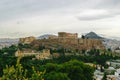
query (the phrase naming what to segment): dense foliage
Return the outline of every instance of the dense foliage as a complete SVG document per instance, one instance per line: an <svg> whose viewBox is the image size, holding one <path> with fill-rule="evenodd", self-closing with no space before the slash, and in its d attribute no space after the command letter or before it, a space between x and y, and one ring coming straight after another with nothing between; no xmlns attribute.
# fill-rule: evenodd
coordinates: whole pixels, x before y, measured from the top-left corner
<svg viewBox="0 0 120 80"><path fill-rule="evenodd" d="M32 68L32 72L33 71L30 78L29 76L28 78L27 73L29 73L26 68L25 70L20 63L19 59L20 60L19 58L17 61L17 64L14 66L8 67L8 64L4 70L3 68L3 76L2 74L1 80L45 80L43 78L44 72L40 72L34 69L34 65Z"/></svg>
<svg viewBox="0 0 120 80"><path fill-rule="evenodd" d="M48 80L93 80L93 76L94 68L93 68L88 65L86 65L82 62L75 60L73 60L60 64L47 63L46 65L42 65L42 67L38 67L43 69L44 71L41 72L39 69L38 70L34 68L36 67L34 65L31 70L32 70L31 75L31 76L26 75L29 73L29 72L27 68L26 69L24 68L23 67L19 62L20 62L18 58L17 64L14 66L10 66L12 67L6 66L5 70L4 68L3 70L3 74L1 80L45 80L43 79Z"/></svg>
<svg viewBox="0 0 120 80"><path fill-rule="evenodd" d="M1 55L14 56L14 53L17 51L18 47L14 45L13 45L9 47L6 47L0 50L0 55Z"/></svg>
<svg viewBox="0 0 120 80"><path fill-rule="evenodd" d="M24 57L19 61L17 61L17 59L14 55L14 54L18 48L21 49L24 47L25 48L29 48L32 46L25 44L26 45L19 44L19 46L18 47L13 45L7 48L4 48L0 50L0 78L1 76L3 80L18 80L18 78L22 80L38 80L42 79L49 80L92 80L93 73L95 69L89 66L84 64L85 63L92 63L99 64L103 66L107 66L105 64L106 61L116 59L120 59L119 57L111 55L111 53L110 51L105 52L103 53L108 53L106 54L100 55L100 51L96 49L93 49L88 52L89 55L87 55L85 54L85 50L82 51L82 55L72 55L66 56L63 54L60 57L46 60L33 60L31 59L35 56ZM58 50L61 53L63 53L67 50L65 50L62 48ZM45 47L40 47L39 50L41 50ZM69 52L71 53L71 51L67 51ZM110 52L110 55L107 55L109 54ZM51 53L53 52L52 50Z"/></svg>

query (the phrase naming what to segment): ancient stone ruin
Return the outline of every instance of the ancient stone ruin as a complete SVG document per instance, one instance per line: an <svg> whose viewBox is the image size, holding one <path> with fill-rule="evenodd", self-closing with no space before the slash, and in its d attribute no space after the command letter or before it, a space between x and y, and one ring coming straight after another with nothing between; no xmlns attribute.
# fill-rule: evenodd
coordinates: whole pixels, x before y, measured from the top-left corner
<svg viewBox="0 0 120 80"><path fill-rule="evenodd" d="M28 37L22 38L19 39L19 43L25 44L29 44L35 40L36 40L36 38L32 36Z"/></svg>
<svg viewBox="0 0 120 80"><path fill-rule="evenodd" d="M35 40L30 44L35 48L37 48L41 46L46 46L44 47L48 48L52 49L51 48L53 49L60 48L64 48L70 50L81 50L86 49L84 50L89 50L93 48L97 49L101 49L101 50L105 49L105 48L101 40L97 39L86 39L78 38L78 34L76 33L70 33L62 32L58 32L58 36L57 37L53 36L54 37L50 36L50 38L46 39L39 39Z"/></svg>

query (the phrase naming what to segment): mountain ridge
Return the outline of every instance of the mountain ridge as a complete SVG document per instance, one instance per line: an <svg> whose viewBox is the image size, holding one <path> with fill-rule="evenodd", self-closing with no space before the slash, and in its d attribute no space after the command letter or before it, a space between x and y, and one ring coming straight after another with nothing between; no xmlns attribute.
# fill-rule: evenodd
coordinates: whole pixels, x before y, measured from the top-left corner
<svg viewBox="0 0 120 80"><path fill-rule="evenodd" d="M85 38L96 39L105 39L94 32L90 32L86 34L85 37Z"/></svg>

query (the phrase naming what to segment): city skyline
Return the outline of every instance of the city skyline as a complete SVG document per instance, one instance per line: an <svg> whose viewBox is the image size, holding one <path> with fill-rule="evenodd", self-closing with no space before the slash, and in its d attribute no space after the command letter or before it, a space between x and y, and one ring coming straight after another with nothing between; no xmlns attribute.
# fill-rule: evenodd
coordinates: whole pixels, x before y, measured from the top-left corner
<svg viewBox="0 0 120 80"><path fill-rule="evenodd" d="M93 31L99 34L101 34L109 36L119 37L120 35L119 28L120 30L120 23L119 25L120 19L120 10L119 12L120 5L120 1L118 0L74 0L75 1L71 0L2 0L4 1L0 1L0 12L1 10L0 17L0 36L1 38L10 37L10 38L21 37L32 35L35 36L39 36L42 34L46 34L51 33L49 34L54 34L61 31L70 32L83 33L87 33L91 31Z"/></svg>

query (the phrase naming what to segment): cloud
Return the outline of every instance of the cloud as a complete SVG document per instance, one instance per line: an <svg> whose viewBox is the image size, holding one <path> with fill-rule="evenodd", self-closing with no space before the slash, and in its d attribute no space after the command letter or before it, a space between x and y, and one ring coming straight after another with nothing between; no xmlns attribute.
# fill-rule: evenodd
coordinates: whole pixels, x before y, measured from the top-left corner
<svg viewBox="0 0 120 80"><path fill-rule="evenodd" d="M90 21L96 20L103 19L111 18L116 16L120 14L119 13L113 12L107 11L109 10L99 9L94 9L90 10L86 10L80 13L77 17L79 20Z"/></svg>
<svg viewBox="0 0 120 80"><path fill-rule="evenodd" d="M114 9L118 8L116 9L120 8L120 0L101 0L101 4L100 2L99 5L96 6L99 8L103 8Z"/></svg>
<svg viewBox="0 0 120 80"><path fill-rule="evenodd" d="M120 24L119 25L120 17L120 10L119 12L120 4L120 0L1 0L0 3L0 33L2 33L4 34L4 36L9 34L10 38L11 36L16 36L16 34L14 35L14 33L24 33L21 35L22 34L18 34L18 36L26 35L24 34L30 35L34 34L35 36L36 34L38 35L41 33L48 32L52 33L60 31L80 32L84 32L94 30L102 32L105 28L106 26L109 31L113 28L119 28ZM1 37L2 34L0 34Z"/></svg>

